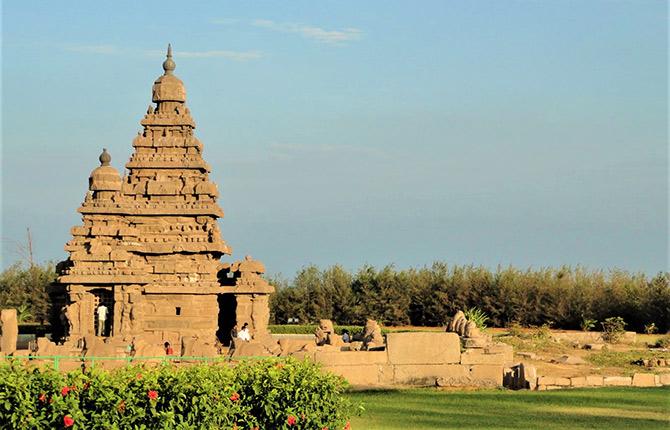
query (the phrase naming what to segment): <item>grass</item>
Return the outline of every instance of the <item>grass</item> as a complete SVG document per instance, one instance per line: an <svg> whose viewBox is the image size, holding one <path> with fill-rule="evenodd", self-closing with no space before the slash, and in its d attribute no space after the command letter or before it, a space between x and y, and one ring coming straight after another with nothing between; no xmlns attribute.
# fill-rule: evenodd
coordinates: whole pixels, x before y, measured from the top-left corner
<svg viewBox="0 0 670 430"><path fill-rule="evenodd" d="M352 392L348 394L352 401L363 404L365 410L362 415L351 420L352 428L369 430L380 429L390 430L399 429L502 429L527 428L547 430L556 429L670 429L670 387L656 388L615 388L581 389L541 392L496 390L458 391L444 391L432 389L389 390Z"/></svg>
<svg viewBox="0 0 670 430"><path fill-rule="evenodd" d="M670 358L670 353L659 351L639 350L637 351L602 351L588 355L586 359L593 365L599 368L617 368L621 370L627 375L631 375L636 372L641 372L659 370L655 368L646 368L639 365L631 364L635 361L641 359L647 359L662 358L666 359Z"/></svg>

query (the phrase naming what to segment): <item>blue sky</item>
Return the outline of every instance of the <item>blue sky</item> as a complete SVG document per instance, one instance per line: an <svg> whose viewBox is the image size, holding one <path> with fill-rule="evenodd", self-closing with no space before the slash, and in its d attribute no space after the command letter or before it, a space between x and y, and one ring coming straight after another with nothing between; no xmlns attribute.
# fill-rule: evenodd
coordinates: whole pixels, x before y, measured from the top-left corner
<svg viewBox="0 0 670 430"><path fill-rule="evenodd" d="M172 42L178 75L186 83L189 105L226 214L220 227L237 260L249 253L265 262L269 272L290 275L309 262L322 266L340 263L352 269L364 265L421 266L439 260L454 264L537 266L582 265L596 269L620 268L652 274L668 268L668 164L667 3L662 1L409 1L173 2L169 1L61 2L3 1L2 30L2 267L20 258L16 249L30 226L37 260L63 260L70 227L81 223L76 209L86 193L88 176L103 146L108 148L119 170L131 155L131 143L150 100L151 83L160 74L165 47Z"/></svg>

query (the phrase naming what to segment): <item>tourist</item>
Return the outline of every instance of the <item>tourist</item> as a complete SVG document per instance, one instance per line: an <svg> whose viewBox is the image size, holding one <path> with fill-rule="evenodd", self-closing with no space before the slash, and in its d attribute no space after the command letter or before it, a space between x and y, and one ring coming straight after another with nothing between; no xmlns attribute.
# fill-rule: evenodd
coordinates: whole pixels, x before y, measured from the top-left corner
<svg viewBox="0 0 670 430"><path fill-rule="evenodd" d="M97 332L97 336L103 336L105 332L105 327L107 312L108 312L107 308L104 304L100 304L97 309L98 323Z"/></svg>
<svg viewBox="0 0 670 430"><path fill-rule="evenodd" d="M348 330L344 329L343 331L342 340L344 343L349 343L351 342L351 338L349 333Z"/></svg>
<svg viewBox="0 0 670 430"><path fill-rule="evenodd" d="M174 355L174 351L170 343L166 341L164 344L165 352L168 356Z"/></svg>
<svg viewBox="0 0 670 430"><path fill-rule="evenodd" d="M237 333L237 339L239 339L247 342L251 341L251 336L248 327L248 323L244 323L241 330Z"/></svg>

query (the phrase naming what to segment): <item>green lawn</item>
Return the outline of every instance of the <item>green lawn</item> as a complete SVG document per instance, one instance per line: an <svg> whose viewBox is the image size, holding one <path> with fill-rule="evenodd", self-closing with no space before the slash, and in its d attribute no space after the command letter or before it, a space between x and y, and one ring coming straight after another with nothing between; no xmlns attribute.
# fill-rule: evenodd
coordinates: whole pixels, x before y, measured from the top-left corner
<svg viewBox="0 0 670 430"><path fill-rule="evenodd" d="M615 388L581 389L536 392L495 390L461 391L439 391L435 389L421 389L353 392L348 394L352 401L363 404L365 410L360 417L353 418L351 422L353 430L391 429L509 429L516 428L548 430L555 429L670 429L670 387L657 388Z"/></svg>

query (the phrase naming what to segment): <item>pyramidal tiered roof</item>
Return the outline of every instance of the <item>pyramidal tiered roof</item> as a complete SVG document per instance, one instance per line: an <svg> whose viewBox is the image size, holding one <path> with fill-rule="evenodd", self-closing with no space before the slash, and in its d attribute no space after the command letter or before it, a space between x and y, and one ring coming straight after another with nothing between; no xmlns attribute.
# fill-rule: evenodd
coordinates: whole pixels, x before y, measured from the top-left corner
<svg viewBox="0 0 670 430"><path fill-rule="evenodd" d="M111 158L105 149L100 157L101 165L91 173L88 193L79 211L83 216L83 225L72 228L73 239L64 247L71 255L61 268L58 282L62 284L139 284L163 290L178 291L219 287L216 275L220 258L231 251L221 237L217 219L224 216L216 201L218 194L217 187L209 178L210 167L202 158L203 145L194 135L195 124L186 105L186 92L182 81L173 74L175 67L170 46L163 65L164 73L155 82L152 89L152 102L141 122L143 129L133 141L134 152L126 166L128 174L122 178L110 164Z"/></svg>

